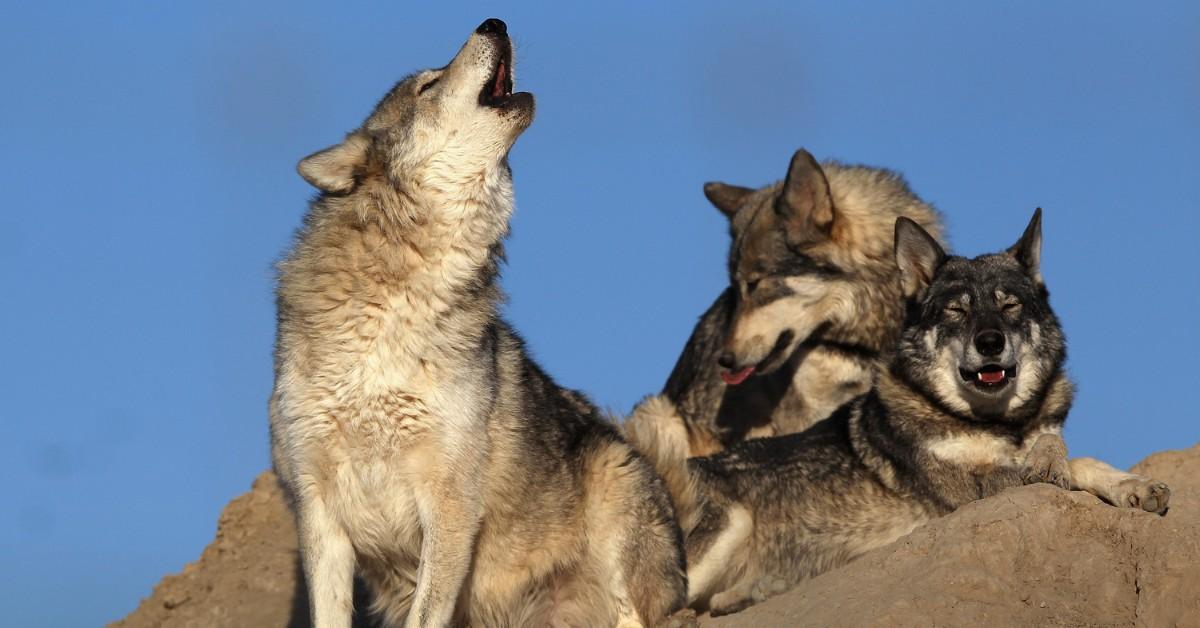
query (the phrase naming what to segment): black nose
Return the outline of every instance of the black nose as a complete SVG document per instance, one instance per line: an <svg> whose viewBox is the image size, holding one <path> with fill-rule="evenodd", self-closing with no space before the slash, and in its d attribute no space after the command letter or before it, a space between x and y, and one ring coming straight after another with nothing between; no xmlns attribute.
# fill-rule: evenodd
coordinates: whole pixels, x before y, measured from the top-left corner
<svg viewBox="0 0 1200 628"><path fill-rule="evenodd" d="M720 366L727 369L733 369L736 365L735 356L730 352L724 352L718 357L717 361Z"/></svg>
<svg viewBox="0 0 1200 628"><path fill-rule="evenodd" d="M1004 351L1005 345L1005 338L1004 334L997 330L984 330L976 335L974 341L977 351L984 356L995 356L1000 354Z"/></svg>
<svg viewBox="0 0 1200 628"><path fill-rule="evenodd" d="M482 23L477 29L476 32L480 34L486 34L507 35L507 26L502 20L495 18L489 18Z"/></svg>

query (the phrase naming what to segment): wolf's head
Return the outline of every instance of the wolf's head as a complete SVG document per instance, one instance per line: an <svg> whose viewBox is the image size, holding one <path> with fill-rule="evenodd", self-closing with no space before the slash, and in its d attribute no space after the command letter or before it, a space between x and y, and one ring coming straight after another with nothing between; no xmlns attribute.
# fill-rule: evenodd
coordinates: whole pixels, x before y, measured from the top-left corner
<svg viewBox="0 0 1200 628"><path fill-rule="evenodd" d="M1039 271L1041 243L1041 209L1037 210L1019 241L1003 252L970 259L949 256L921 227L903 217L896 222L896 258L909 307L892 371L956 414L987 420L1019 421L1033 413L1065 360L1065 341L1059 322L1050 307L1047 292Z"/></svg>
<svg viewBox="0 0 1200 628"><path fill-rule="evenodd" d="M793 155L785 181L757 190L720 183L705 184L706 197L730 219L732 239L729 261L729 273L736 306L718 362L723 369L721 376L727 384L738 385L752 375L769 374L787 362L799 345L820 329L852 322L858 307L850 286L851 276L863 262L847 250L858 247L857 236L835 203L826 173L808 151L800 150ZM889 239L893 217L887 221Z"/></svg>
<svg viewBox="0 0 1200 628"><path fill-rule="evenodd" d="M418 186L430 190L472 190L507 177L506 156L516 138L532 121L535 101L530 93L513 93L512 45L504 22L493 18L482 23L446 67L417 72L398 82L378 104L360 128L348 134L343 142L302 159L297 169L310 184L329 194L350 194L365 181L371 180L400 187Z"/></svg>

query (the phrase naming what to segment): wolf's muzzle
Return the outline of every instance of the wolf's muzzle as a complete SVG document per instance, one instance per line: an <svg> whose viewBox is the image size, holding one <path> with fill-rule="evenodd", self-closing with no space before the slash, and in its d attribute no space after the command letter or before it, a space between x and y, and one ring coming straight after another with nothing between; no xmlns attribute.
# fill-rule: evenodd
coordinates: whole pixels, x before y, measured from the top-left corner
<svg viewBox="0 0 1200 628"><path fill-rule="evenodd" d="M490 35L507 36L507 28L506 23L499 19L495 18L488 18L476 29L476 33L483 35Z"/></svg>
<svg viewBox="0 0 1200 628"><path fill-rule="evenodd" d="M979 332L974 339L975 348L981 356L992 357L1000 355L1005 350L1005 337L1003 333L997 330L991 329Z"/></svg>

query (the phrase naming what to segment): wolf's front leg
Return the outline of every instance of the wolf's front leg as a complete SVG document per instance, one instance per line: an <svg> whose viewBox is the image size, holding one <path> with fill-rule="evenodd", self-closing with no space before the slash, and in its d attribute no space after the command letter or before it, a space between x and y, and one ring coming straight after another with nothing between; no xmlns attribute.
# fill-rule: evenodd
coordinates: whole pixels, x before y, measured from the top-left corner
<svg viewBox="0 0 1200 628"><path fill-rule="evenodd" d="M353 578L355 559L353 548L346 532L332 517L319 497L301 494L298 498L298 514L300 551L308 589L311 617L314 628L350 628L353 611Z"/></svg>
<svg viewBox="0 0 1200 628"><path fill-rule="evenodd" d="M476 535L483 516L481 485L479 480L480 467L448 464L422 480L415 489L423 538L414 600L406 622L408 628L446 627L452 621L460 592L470 568Z"/></svg>
<svg viewBox="0 0 1200 628"><path fill-rule="evenodd" d="M1160 514L1166 514L1171 491L1166 484L1146 477L1122 471L1094 458L1074 458L1070 462L1073 489L1086 491L1118 507L1140 508L1145 511Z"/></svg>
<svg viewBox="0 0 1200 628"><path fill-rule="evenodd" d="M1027 484L1043 482L1053 484L1068 490L1071 486L1071 470L1068 461L1066 444L1058 433L1048 432L1038 435L1026 457L1022 471L1022 480Z"/></svg>

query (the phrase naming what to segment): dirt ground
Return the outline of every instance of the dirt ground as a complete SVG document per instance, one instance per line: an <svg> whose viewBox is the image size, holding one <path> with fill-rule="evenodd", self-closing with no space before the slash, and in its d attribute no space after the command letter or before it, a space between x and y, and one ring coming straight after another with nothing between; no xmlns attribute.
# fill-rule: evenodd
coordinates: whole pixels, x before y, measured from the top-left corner
<svg viewBox="0 0 1200 628"><path fill-rule="evenodd" d="M1110 507L1090 495L1039 485L1010 490L996 497L975 502L841 568L829 572L767 602L732 616L702 619L702 626L730 628L767 628L777 626L1148 626L1200 626L1200 444L1189 449L1156 453L1133 469L1168 483L1172 490L1171 509L1165 517ZM215 540L180 573L166 576L129 616L111 625L123 628L171 627L308 627L307 601L298 565L294 526L272 474L266 471L255 480L251 491L231 501L219 518ZM371 625L361 618L355 626Z"/></svg>

